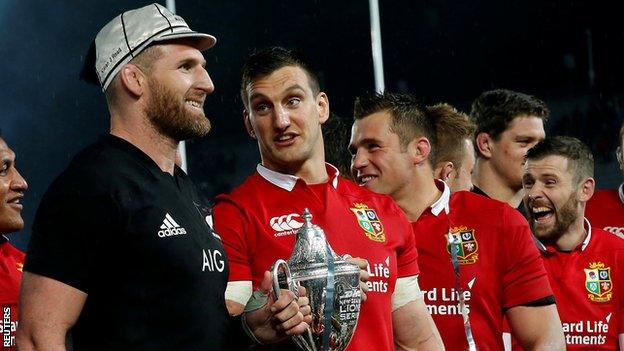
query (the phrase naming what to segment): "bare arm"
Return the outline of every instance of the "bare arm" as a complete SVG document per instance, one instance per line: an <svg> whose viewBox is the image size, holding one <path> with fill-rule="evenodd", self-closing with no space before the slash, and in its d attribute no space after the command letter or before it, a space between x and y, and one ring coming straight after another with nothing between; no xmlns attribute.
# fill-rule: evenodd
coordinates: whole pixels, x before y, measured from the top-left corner
<svg viewBox="0 0 624 351"><path fill-rule="evenodd" d="M509 309L506 314L508 320L513 334L525 350L542 350L546 351L555 350L564 350L566 349L564 336L560 319L555 304L544 306L516 306Z"/></svg>
<svg viewBox="0 0 624 351"><path fill-rule="evenodd" d="M67 332L75 323L80 314L87 297L86 293L56 280L25 271L22 280L19 313L19 327L17 331L17 344L20 351L65 351L65 341Z"/></svg>
<svg viewBox="0 0 624 351"><path fill-rule="evenodd" d="M393 321L395 350L399 351L424 350L429 351L445 349L438 331L427 309L423 299L419 298L393 311L392 316Z"/></svg>

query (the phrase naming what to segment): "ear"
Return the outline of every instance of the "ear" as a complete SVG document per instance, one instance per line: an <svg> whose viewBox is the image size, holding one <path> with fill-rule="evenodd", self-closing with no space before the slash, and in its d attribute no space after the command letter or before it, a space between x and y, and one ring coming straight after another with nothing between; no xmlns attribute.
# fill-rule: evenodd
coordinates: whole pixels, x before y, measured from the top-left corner
<svg viewBox="0 0 624 351"><path fill-rule="evenodd" d="M452 162L448 161L444 162L441 162L437 164L435 169L434 172L434 178L443 180L444 181L448 184L448 183L451 179L450 180L450 175L454 169L454 166Z"/></svg>
<svg viewBox="0 0 624 351"><path fill-rule="evenodd" d="M125 64L119 73L119 78L125 88L131 93L137 97L142 96L145 92L146 87L147 83L147 78L141 70L136 66L132 64Z"/></svg>
<svg viewBox="0 0 624 351"><path fill-rule="evenodd" d="M321 124L325 123L328 119L330 114L329 113L329 103L327 95L323 92L319 92L316 98L317 112L318 110L320 124Z"/></svg>
<svg viewBox="0 0 624 351"><path fill-rule="evenodd" d="M428 139L424 137L419 137L421 138L414 139L409 143L407 147L407 151L413 161L415 165L421 164L427 160L429 156L431 150L431 146Z"/></svg>
<svg viewBox="0 0 624 351"><path fill-rule="evenodd" d="M579 202L586 202L593 196L595 189L595 181L592 177L585 179L580 185L578 192L578 198Z"/></svg>
<svg viewBox="0 0 624 351"><path fill-rule="evenodd" d="M247 109L244 109L243 112L244 121L245 127L247 131L251 138L256 139L256 136L250 121L249 113L248 113Z"/></svg>
<svg viewBox="0 0 624 351"><path fill-rule="evenodd" d="M488 159L492 157L492 151L493 141L489 134L484 132L481 132L476 136L475 141L479 154L484 158Z"/></svg>

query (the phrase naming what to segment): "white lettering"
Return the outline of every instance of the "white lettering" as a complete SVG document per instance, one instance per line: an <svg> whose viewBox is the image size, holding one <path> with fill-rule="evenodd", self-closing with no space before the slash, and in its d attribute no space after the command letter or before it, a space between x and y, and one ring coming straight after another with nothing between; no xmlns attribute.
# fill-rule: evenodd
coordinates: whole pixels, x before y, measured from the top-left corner
<svg viewBox="0 0 624 351"><path fill-rule="evenodd" d="M203 249L203 264L202 271L208 270L209 271L214 272L215 270L219 272L223 272L225 266L225 262L222 258L223 256L221 252L217 250L208 249L207 252Z"/></svg>

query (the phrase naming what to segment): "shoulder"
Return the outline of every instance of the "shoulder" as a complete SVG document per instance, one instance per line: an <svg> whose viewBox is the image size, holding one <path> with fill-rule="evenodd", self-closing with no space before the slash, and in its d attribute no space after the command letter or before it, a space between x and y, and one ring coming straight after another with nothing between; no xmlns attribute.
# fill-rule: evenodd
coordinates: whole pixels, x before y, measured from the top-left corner
<svg viewBox="0 0 624 351"><path fill-rule="evenodd" d="M603 189L595 192L588 202L588 206L589 205L600 202L611 201L615 201L620 202L619 197L618 190L616 189Z"/></svg>
<svg viewBox="0 0 624 351"><path fill-rule="evenodd" d="M618 236L614 234L597 227L591 227L592 237L592 241L597 243L601 246L610 250L615 250L619 251L624 250L624 240Z"/></svg>

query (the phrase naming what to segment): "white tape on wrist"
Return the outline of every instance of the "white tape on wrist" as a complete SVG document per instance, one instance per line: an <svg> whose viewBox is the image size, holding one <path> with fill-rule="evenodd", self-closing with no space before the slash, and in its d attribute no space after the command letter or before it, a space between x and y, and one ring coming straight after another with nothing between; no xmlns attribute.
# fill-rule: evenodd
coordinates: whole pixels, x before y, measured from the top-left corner
<svg viewBox="0 0 624 351"><path fill-rule="evenodd" d="M424 294L422 293L418 284L417 276L410 276L408 277L398 278L395 285L395 290L392 296L392 310L393 312L399 308L413 301L423 298Z"/></svg>
<svg viewBox="0 0 624 351"><path fill-rule="evenodd" d="M234 281L228 282L225 294L225 299L233 301L239 303L244 306L248 301L252 294L252 281Z"/></svg>

